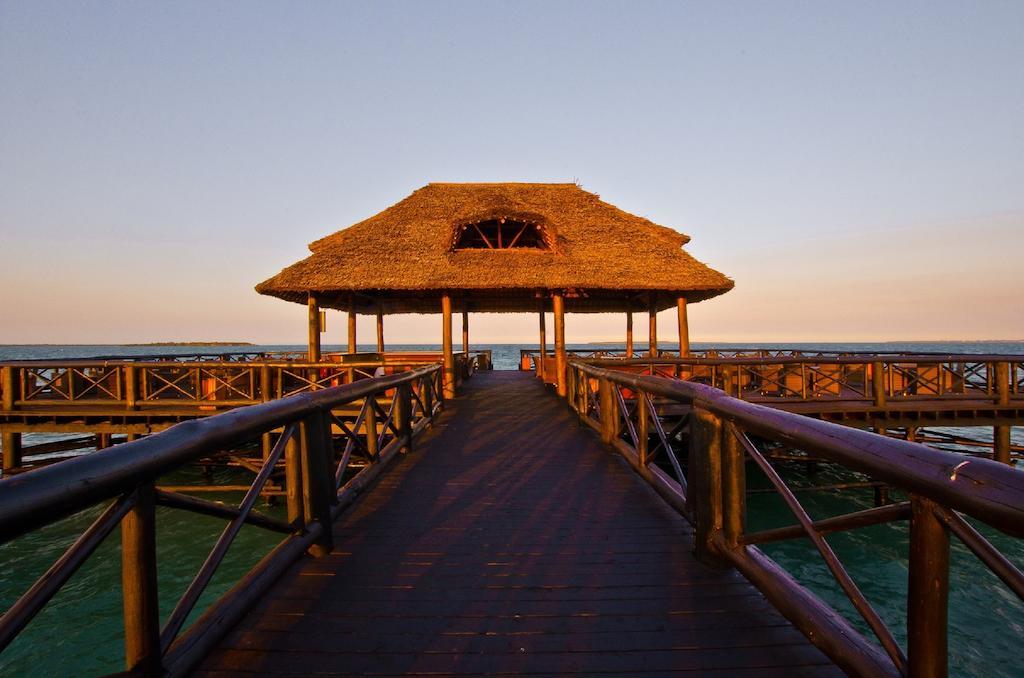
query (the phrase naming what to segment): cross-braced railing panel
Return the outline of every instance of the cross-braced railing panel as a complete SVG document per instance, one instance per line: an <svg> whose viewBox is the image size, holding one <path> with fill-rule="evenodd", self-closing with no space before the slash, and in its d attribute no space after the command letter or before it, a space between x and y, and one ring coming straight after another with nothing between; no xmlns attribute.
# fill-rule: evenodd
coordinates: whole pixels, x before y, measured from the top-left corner
<svg viewBox="0 0 1024 678"><path fill-rule="evenodd" d="M953 535L1020 600L1024 602L1024 572L971 522L980 521L1009 538L1024 538L1024 473L990 460L962 456L741 401L709 386L678 380L659 379L573 360L569 366L570 391L600 393L596 409L589 398L570 398L570 404L670 502L694 523L698 556L736 567L816 644L850 673L868 675L942 675L947 667L949 536ZM829 541L827 535L896 522L910 522L906 535L908 553L907 646L901 646L896 633L866 597ZM779 465L808 462L830 464L864 480L815 489L884 488L907 498L901 501L876 501L876 506L815 518L806 507L802 488L793 486ZM857 618L846 618L805 587L760 549L759 545L794 539L807 539ZM749 492L774 492L794 516L794 524L756 530L747 528L746 507ZM885 368L914 390L945 390L942 380L970 372L950 363L933 363L935 372L923 374L918 365ZM999 384L1004 398L1018 368L1002 360L985 379ZM685 438L687 454L666 465L675 473L660 473L656 463L660 454L678 452ZM769 490L747 490L748 465L767 478ZM865 376L869 380L884 372L876 369ZM827 372L829 380L843 378Z"/></svg>
<svg viewBox="0 0 1024 678"><path fill-rule="evenodd" d="M394 361L386 356L366 362L307 362L302 360L246 362L241 354L230 360L163 360L154 362L123 360L114 362L36 361L30 364L12 363L0 365L0 393L3 397L3 411L18 409L29 413L36 407L122 407L127 411L159 408L163 410L178 408L191 413L248 405L306 392L319 390L423 367L423 362ZM463 359L460 379L470 376L478 367L478 355Z"/></svg>
<svg viewBox="0 0 1024 678"><path fill-rule="evenodd" d="M333 519L431 421L440 405L439 364L299 395L203 419L192 420L155 435L0 482L0 542L6 542L86 508L109 502L99 516L46 572L0 618L0 651L7 647L117 527L121 528L122 542L126 668L145 674L185 673L275 577L305 551L330 551ZM156 506L226 519L227 523L162 625L157 603ZM283 540L237 583L188 626L188 622L245 525L283 535ZM223 486L224 491L243 491L236 506L195 496L217 487L165 486L160 479L190 462L206 462L224 456L253 474L247 486ZM154 383L145 393L174 390L181 398L202 396L195 386L209 379L238 398L253 397L254 380L228 368L190 365L178 369L166 366L141 377ZM268 495L286 497L287 519L256 509L259 498ZM265 442L262 457L242 464L234 449L259 449L259 441ZM57 383L65 374L46 373L45 380ZM94 383L107 377L97 372L90 375Z"/></svg>
<svg viewBox="0 0 1024 678"><path fill-rule="evenodd" d="M708 352L704 356L715 353L714 357L690 356L682 358L664 356L627 359L623 357L586 360L591 364L637 374L671 377L718 388L740 399L757 402L824 401L862 402L884 407L888 401L937 400L986 401L1004 403L1008 400L1024 398L1024 368L1018 356L950 356L946 357L881 355L873 356L833 355L769 356L765 350L756 356L740 355L736 352Z"/></svg>

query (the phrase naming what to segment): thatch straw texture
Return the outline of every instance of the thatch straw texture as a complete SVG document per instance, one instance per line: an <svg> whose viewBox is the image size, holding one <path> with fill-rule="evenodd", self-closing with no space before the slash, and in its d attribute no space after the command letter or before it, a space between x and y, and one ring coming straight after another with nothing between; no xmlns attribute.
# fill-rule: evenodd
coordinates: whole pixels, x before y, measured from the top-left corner
<svg viewBox="0 0 1024 678"><path fill-rule="evenodd" d="M438 296L445 290L470 311L536 310L538 297L549 291L563 291L567 297L567 311L594 312L645 308L652 293L659 308L669 307L680 294L693 303L716 296L733 288L733 281L691 257L681 247L690 240L687 236L621 210L574 184L535 184L523 183L469 184L432 183L376 215L310 244L311 256L288 267L256 287L257 292L304 304L310 291L320 296L321 306L369 311L380 308L385 312L438 312ZM453 249L459 225L498 218L517 219L539 224L551 249Z"/></svg>

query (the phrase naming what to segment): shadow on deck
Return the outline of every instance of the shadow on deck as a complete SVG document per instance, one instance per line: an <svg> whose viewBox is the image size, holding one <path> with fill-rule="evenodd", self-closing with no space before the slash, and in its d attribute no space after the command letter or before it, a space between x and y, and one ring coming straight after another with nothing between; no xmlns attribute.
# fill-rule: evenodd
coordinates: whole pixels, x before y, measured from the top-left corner
<svg viewBox="0 0 1024 678"><path fill-rule="evenodd" d="M472 378L435 424L334 527L335 552L325 558L300 560L204 663L200 674L273 673L311 674L654 673L684 671L730 675L827 675L841 672L784 619L737 572L708 569L693 558L691 528L588 429L579 427L570 411L528 373L492 371Z"/></svg>

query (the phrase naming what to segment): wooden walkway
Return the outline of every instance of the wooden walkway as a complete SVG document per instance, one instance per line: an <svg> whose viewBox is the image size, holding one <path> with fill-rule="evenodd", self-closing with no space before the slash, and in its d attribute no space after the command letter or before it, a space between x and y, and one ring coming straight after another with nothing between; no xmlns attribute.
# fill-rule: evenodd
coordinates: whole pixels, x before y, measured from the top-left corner
<svg viewBox="0 0 1024 678"><path fill-rule="evenodd" d="M567 407L526 372L491 372L470 379L412 453L397 460L368 495L334 525L335 552L326 558L301 560L204 663L200 675L280 674L631 674L689 671L703 675L840 675L839 670L765 602L761 595L736 572L707 569L692 557L691 528L588 429L579 427Z"/></svg>

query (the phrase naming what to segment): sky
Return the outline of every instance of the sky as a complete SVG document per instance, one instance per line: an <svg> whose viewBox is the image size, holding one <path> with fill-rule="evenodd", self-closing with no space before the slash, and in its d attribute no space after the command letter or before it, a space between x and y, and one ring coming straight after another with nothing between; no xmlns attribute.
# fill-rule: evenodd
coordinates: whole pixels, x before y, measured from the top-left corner
<svg viewBox="0 0 1024 678"><path fill-rule="evenodd" d="M691 338L700 342L1024 339L1024 2L267 2L0 2L0 343L106 343L184 340L244 340L259 343L304 343L305 307L255 294L252 286L308 254L306 243L379 212L430 181L575 181L614 205L690 235L689 253L737 281L733 292L690 308ZM474 342L533 341L535 317L480 315L470 319ZM569 341L622 339L625 321L620 315L571 315L565 327ZM396 316L386 321L389 342L438 341L440 316ZM331 312L326 343L343 341L344 318ZM659 337L675 337L671 311L663 314ZM360 337L372 341L372 318L362 318ZM638 342L647 324L637 317Z"/></svg>

